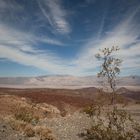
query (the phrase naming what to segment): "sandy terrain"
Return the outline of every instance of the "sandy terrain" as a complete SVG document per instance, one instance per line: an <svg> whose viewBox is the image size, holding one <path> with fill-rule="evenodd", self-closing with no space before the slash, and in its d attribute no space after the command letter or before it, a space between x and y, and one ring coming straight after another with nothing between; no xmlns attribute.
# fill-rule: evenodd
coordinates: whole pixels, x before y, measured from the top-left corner
<svg viewBox="0 0 140 140"><path fill-rule="evenodd" d="M10 116L14 115L15 111L15 107L19 105L23 105L24 107L28 108L30 112L34 112L36 113L34 114L39 116L39 122L35 125L43 127L44 129L44 127L51 130L52 134L55 136L56 140L82 140L82 138L77 134L79 134L91 126L91 120L87 115L80 112L81 108L86 106L89 105L95 101L97 89L95 88L88 88L75 90L57 89L19 89L1 88L0 91L0 131L0 140L20 140L18 139L25 140L39 140L41 139L37 136L29 137L25 135L24 131L19 133L19 131L15 130L11 126L7 121L7 117ZM131 96L132 98L131 100L126 97L120 99L122 100L126 99L127 103L127 104L123 109L128 111L128 112L132 114L133 118L138 121L140 121L140 104L136 104L134 98L133 100L133 96ZM124 93L126 92L126 91L131 93L132 94L140 94L137 92L131 92L129 91L124 88L119 90ZM119 107L123 105L118 105ZM35 127L37 126L33 126L33 128ZM137 102L139 101L138 99ZM5 121L2 120L4 119Z"/></svg>

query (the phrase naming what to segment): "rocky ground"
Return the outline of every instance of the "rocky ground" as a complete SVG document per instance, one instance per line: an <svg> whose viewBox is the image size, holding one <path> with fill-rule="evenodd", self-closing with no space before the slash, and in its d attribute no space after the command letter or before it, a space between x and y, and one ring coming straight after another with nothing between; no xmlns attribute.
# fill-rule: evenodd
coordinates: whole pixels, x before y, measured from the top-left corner
<svg viewBox="0 0 140 140"><path fill-rule="evenodd" d="M79 113L80 112L75 112L74 114L69 116L63 117L54 118L50 119L46 118L46 119L41 121L40 124L42 126L46 126L50 128L57 139L55 140L82 140L81 136L80 138L79 136L80 132L84 132L85 129L91 126L91 121L87 115ZM9 124L3 121L0 121L0 140L41 140L38 138L33 138L27 137L19 132L12 129Z"/></svg>
<svg viewBox="0 0 140 140"><path fill-rule="evenodd" d="M17 131L13 130L10 126L9 124L4 121L0 120L0 140L29 140L27 137Z"/></svg>
<svg viewBox="0 0 140 140"><path fill-rule="evenodd" d="M91 126L91 119L85 114L79 112L75 112L73 115L69 115L65 117L61 117L57 118L47 119L47 118L40 123L44 124L50 128L56 136L57 138L57 140L81 140L83 139L79 137L79 134L83 132L85 132L83 131Z"/></svg>
<svg viewBox="0 0 140 140"><path fill-rule="evenodd" d="M65 105L65 111L67 112L62 112L56 107L55 106L44 103L37 103L35 104L29 99L24 98L13 95L0 95L0 140L47 140L35 135L30 137L26 135L28 131L25 133L23 128L22 130L20 126L16 126L22 120L16 120L17 118L13 121L17 124L13 126L18 128L13 129L13 128L7 119L8 116L14 116L17 110L20 113L20 105L27 108L29 110L25 113L32 112L33 114L32 118L33 117L39 116L39 120L36 125L32 124L32 129L35 130L37 125L37 127L41 127L41 130L46 129L50 129L52 134L55 138L55 140L82 140L82 139L79 135L87 129L91 127L92 122L90 118L87 115L80 111L80 108L76 108L77 110L73 112L71 112L70 106L63 104L64 105ZM127 105L124 109L131 113L136 120L140 122L140 106L139 104L135 104L132 102L131 104ZM15 110L16 106L17 107L19 108ZM24 111L22 112L24 116ZM49 140L53 140L51 139L46 139ZM27 126L27 121L26 124Z"/></svg>
<svg viewBox="0 0 140 140"><path fill-rule="evenodd" d="M81 140L81 139L78 135L82 132L87 128L90 127L91 121L89 117L86 114L80 113L80 110L73 113L64 114L66 115L64 116L60 116L62 115L57 108L51 105L44 104L42 103L40 104L38 103L31 109L36 112L36 115L39 115L40 119L37 125L38 126L49 128L52 132L53 135L55 136L56 140ZM19 128L15 130L11 126L7 121L7 116L12 116L15 110L14 109L15 106L21 105L28 108L29 112L30 106L32 107L32 102L23 98L10 95L1 95L0 98L0 114L1 112L0 119L0 140L42 140L38 137L27 137L25 133L20 130L19 132L18 130ZM39 109L39 111L35 110L38 109ZM43 115L45 114L46 116ZM17 121L16 119L15 122Z"/></svg>

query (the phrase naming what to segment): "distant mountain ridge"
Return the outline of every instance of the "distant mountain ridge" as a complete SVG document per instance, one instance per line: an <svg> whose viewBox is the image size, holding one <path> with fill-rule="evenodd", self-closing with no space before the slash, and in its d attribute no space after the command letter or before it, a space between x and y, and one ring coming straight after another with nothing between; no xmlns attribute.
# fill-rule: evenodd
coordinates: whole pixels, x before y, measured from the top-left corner
<svg viewBox="0 0 140 140"><path fill-rule="evenodd" d="M29 77L0 77L0 87L8 87L33 88L71 88L69 89L74 88L72 89L87 87L97 87L101 85L101 79L100 79L95 76L87 76L81 77L66 75L56 75L52 76L47 76ZM126 77L119 77L117 80L118 86L121 87L126 87L135 86L140 87L140 76L128 76Z"/></svg>

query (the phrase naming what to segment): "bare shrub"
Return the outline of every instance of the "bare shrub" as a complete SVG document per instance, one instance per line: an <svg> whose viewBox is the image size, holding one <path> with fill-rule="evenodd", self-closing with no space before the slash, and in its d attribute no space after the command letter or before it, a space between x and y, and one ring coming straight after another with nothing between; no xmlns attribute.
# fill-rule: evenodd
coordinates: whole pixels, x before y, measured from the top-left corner
<svg viewBox="0 0 140 140"><path fill-rule="evenodd" d="M52 134L52 131L46 127L44 126L36 126L35 129L35 134L36 132L37 136L38 134L41 139L42 140L55 140L55 138Z"/></svg>
<svg viewBox="0 0 140 140"><path fill-rule="evenodd" d="M99 102L85 109L84 112L87 113L92 120L92 127L88 129L86 129L86 132L80 134L86 140L138 140L140 137L139 138L140 127L139 123L138 123L131 118L131 115L126 112L127 111L117 109L116 103L117 99L119 102L123 102L124 100L123 98L119 98L119 97L116 93L117 89L116 88L116 80L117 76L120 72L120 68L119 67L122 61L111 54L119 50L119 48L117 47L113 47L111 48L105 48L99 51L101 52L96 55L97 59L102 61L101 67L101 71L98 73L98 77L106 78L104 79L108 82L110 89L110 93L111 93L108 99L111 101L111 105L108 109L104 110L103 103L101 102L104 102L107 96L104 96L108 94L103 94L106 92L102 92L98 95L100 95L104 97L98 98Z"/></svg>
<svg viewBox="0 0 140 140"><path fill-rule="evenodd" d="M34 112L32 107L24 106L19 105L19 106L15 108L14 115L14 116L16 120L20 120L25 122L34 124L38 123L39 119L39 115L38 117Z"/></svg>
<svg viewBox="0 0 140 140"><path fill-rule="evenodd" d="M101 109L99 106L95 106L90 108L89 109L86 113L90 116L93 121L92 127L88 129L86 129L86 132L82 133L81 132L81 137L82 137L86 140L135 140L139 138L140 126L140 125L131 118L130 113L129 115L126 111L115 108L112 110L104 110L101 106Z"/></svg>
<svg viewBox="0 0 140 140"><path fill-rule="evenodd" d="M29 124L25 126L24 130L23 130L25 135L29 137L34 137L35 135L34 127L31 125Z"/></svg>
<svg viewBox="0 0 140 140"><path fill-rule="evenodd" d="M35 115L35 111L33 107L32 106L28 106L24 105L24 106L20 104L19 106L18 104L18 106L14 108L13 112L13 116L8 117L7 120L11 126L14 130L19 131L28 137L39 137L39 139L44 140L55 140L54 136L52 135L52 131L46 127L44 126L37 126L38 123L40 118L39 117L36 112L36 114Z"/></svg>
<svg viewBox="0 0 140 140"><path fill-rule="evenodd" d="M8 120L7 120L12 128L13 129L17 131L18 131L22 132L25 128L27 124L27 123L23 121L17 120L15 118L9 117Z"/></svg>
<svg viewBox="0 0 140 140"><path fill-rule="evenodd" d="M83 109L83 113L84 112L90 116L88 117L96 116L94 115L99 116L101 112L101 106L99 105L90 105L92 106L88 106Z"/></svg>
<svg viewBox="0 0 140 140"><path fill-rule="evenodd" d="M67 113L66 109L65 109L61 110L60 116L61 115L63 117L65 117L66 116L68 112Z"/></svg>
<svg viewBox="0 0 140 140"><path fill-rule="evenodd" d="M53 135L51 130L45 126L43 126L33 125L24 121L20 120L16 120L15 118L11 117L7 117L5 121L9 123L12 128L13 129L17 131L19 131L25 135L29 137L37 137L41 140L55 140L55 136Z"/></svg>
<svg viewBox="0 0 140 140"><path fill-rule="evenodd" d="M101 77L106 79L108 84L109 84L110 90L112 95L111 98L112 96L111 100L111 104L115 104L116 88L116 83L117 75L119 75L120 71L120 65L122 61L121 59L115 57L114 54L115 52L119 50L119 48L118 47L114 47L114 46L110 48L105 48L101 50L100 51L95 57L99 60L102 61L100 72L98 73L98 77Z"/></svg>

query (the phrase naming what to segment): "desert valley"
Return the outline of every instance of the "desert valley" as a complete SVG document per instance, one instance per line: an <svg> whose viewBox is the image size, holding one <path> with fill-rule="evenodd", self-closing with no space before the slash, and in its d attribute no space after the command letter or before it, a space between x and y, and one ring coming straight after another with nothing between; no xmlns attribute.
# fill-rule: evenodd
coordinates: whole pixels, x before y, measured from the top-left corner
<svg viewBox="0 0 140 140"><path fill-rule="evenodd" d="M96 80L94 76L90 77L84 77L62 76L41 76L43 77L21 78L0 78L0 116L1 120L0 129L1 127L0 136L0 140L14 140L18 139L25 140L54 140L52 139L61 140L81 140L84 139L78 135L84 131L91 126L92 121L82 110L87 107L91 105L100 103L106 108L111 107L108 93L100 93ZM139 86L140 77L129 76L131 77L120 78L120 84L125 86L119 86L117 92L117 106L131 114L135 120L140 121L140 93ZM27 87L24 85L28 83ZM92 84L95 85L91 87ZM75 86L71 85L74 84Z"/></svg>
<svg viewBox="0 0 140 140"><path fill-rule="evenodd" d="M0 140L140 140L140 0L0 0Z"/></svg>

